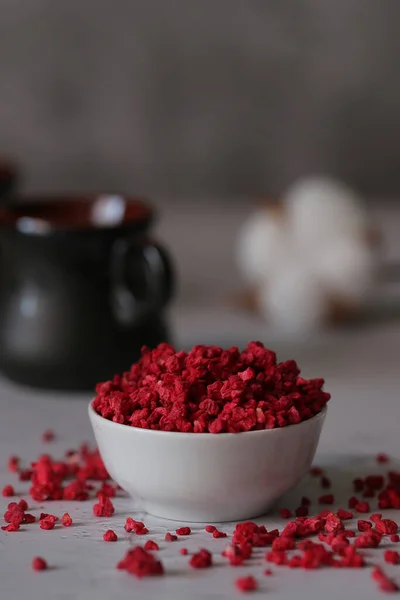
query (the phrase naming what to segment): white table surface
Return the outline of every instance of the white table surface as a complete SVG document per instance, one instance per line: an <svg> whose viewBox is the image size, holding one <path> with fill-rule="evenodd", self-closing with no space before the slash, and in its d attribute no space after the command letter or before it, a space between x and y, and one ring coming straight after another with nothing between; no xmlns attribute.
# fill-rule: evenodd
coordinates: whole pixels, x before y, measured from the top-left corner
<svg viewBox="0 0 400 600"><path fill-rule="evenodd" d="M168 544L162 541L166 531L175 529L177 525L142 515L150 531L149 538L160 541L160 556L167 570L164 577L139 580L115 569L116 563L136 540L122 529L126 516L135 516L129 498L116 499L116 514L110 519L95 519L92 513L93 501L82 503L53 502L43 504L48 512L59 515L68 510L76 523L71 527L42 532L36 523L16 533L0 532L0 600L82 600L183 598L233 598L236 594L233 584L237 577L251 573L259 579L260 589L254 597L310 599L336 600L341 593L346 597L366 600L379 597L375 584L371 580L369 569L351 570L322 569L311 572L272 566L263 561L264 549L256 554L256 558L240 568L218 566L204 571L193 570L188 565L188 557L179 555L179 548L185 545L190 551L205 547L215 552L215 563L220 566L224 561L219 555L227 540L214 540L195 525L193 535L182 541ZM334 484L338 505L346 507L345 501L352 493L351 479L357 474L384 471L374 461L375 454L382 451L400 459L400 367L400 322L394 319L320 337L305 346L278 344L281 353L298 359L305 374L326 377L326 390L332 393L329 411L315 462L325 467ZM9 482L27 499L27 484L18 482L14 475L6 471L7 458L14 453L30 461L45 451L60 458L66 450L93 439L87 415L88 397L36 392L0 380L0 489ZM199 337L211 343L221 341L243 343L247 339L257 337L265 339L268 332L257 322L226 310L215 301L208 306L203 299L190 303L191 289L196 290L200 278L204 281L217 277L216 273L193 273L189 266L195 255L188 253L186 262L180 269L189 273L182 300L178 301L171 315L178 346L193 344ZM280 503L295 509L303 492L315 499L322 493L313 479L308 478ZM39 573L31 571L31 559L37 555L45 557L53 568ZM107 528L115 529L121 539L115 544L103 542L102 535ZM275 513L260 520L269 530L284 523ZM41 441L41 433L51 427L57 434L56 442L44 445ZM166 222L164 237L174 247L173 227ZM400 568L387 565L385 569L400 582ZM241 217L231 218L227 236L233 232ZM394 220L385 218L388 231L395 235ZM228 263L219 258L216 267L229 272ZM262 572L269 566L274 576L266 577ZM37 503L32 502L34 515L41 512ZM368 551L371 561L382 552ZM3 513L9 499L0 498ZM217 220L210 235L216 239ZM223 529L231 533L233 525L225 524ZM399 511L389 512L399 520ZM229 278L225 271L225 288ZM179 211L170 217L173 222ZM179 239L176 248L184 243Z"/></svg>

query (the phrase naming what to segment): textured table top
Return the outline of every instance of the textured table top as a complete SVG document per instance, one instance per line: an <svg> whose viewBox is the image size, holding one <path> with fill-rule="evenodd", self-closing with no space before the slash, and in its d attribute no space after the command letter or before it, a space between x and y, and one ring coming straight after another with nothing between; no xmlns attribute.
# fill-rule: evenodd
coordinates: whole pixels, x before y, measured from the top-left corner
<svg viewBox="0 0 400 600"><path fill-rule="evenodd" d="M337 599L340 588L347 597L366 600L379 596L369 569L348 570L322 569L313 572L271 567L273 575L268 577L262 574L267 566L263 549L245 566L236 568L219 566L225 562L220 555L227 540L214 540L197 525L189 538L170 544L163 542L165 532L173 530L179 525L139 514L150 529L149 538L160 542L160 555L167 572L165 577L139 580L115 569L115 565L136 540L124 532L123 525L127 516L137 516L129 499L122 497L116 500L116 514L110 519L95 518L92 513L93 500L83 503L56 502L43 504L44 511L61 516L67 510L75 521L73 527L42 531L37 524L26 526L17 533L0 532L0 598L25 600L103 600L113 597L117 599L200 598L231 598L235 596L234 579L251 573L257 577L260 587L254 597L310 599ZM331 478L338 506L346 507L346 500L352 493L351 479L360 473L385 472L384 467L376 464L374 456L379 452L386 452L393 457L390 468L397 467L395 457L400 458L400 392L400 321L390 320L322 337L303 347L281 345L280 353L297 358L306 376L323 376L326 380L326 389L333 394L315 463L325 467ZM27 486L6 470L7 458L14 453L29 462L45 451L60 459L66 450L93 439L87 415L88 397L72 397L61 394L34 392L0 380L0 488L11 482L22 497L27 498ZM203 338L208 336L202 325L212 318L216 325L208 329L209 342L221 340L243 343L246 337L265 337L257 324L231 314L227 315L221 307L191 306L183 301L171 312L178 345L190 345L202 329ZM216 567L203 571L192 570L188 565L188 558L178 553L183 545L193 552L203 546L214 552ZM321 491L315 478L308 477L282 501L279 506L297 507L303 493L316 501ZM31 558L38 555L47 559L51 568L45 572L32 572ZM270 529L284 524L277 511L259 520ZM109 528L115 529L120 539L116 544L104 543L101 536ZM41 440L41 432L51 427L56 433L55 442L44 445ZM386 565L384 569L400 583L400 567ZM381 552L368 551L368 560L382 559ZM39 515L38 503L31 501L32 513ZM233 524L223 524L222 529L231 533ZM0 509L5 509L8 499L0 498ZM172 230L164 231L167 241ZM371 509L375 509L375 501L371 500Z"/></svg>

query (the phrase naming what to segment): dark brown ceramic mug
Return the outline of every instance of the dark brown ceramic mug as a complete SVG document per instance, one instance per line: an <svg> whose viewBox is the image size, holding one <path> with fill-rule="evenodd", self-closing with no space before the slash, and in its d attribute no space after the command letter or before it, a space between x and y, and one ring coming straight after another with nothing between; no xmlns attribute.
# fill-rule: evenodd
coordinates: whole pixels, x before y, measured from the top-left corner
<svg viewBox="0 0 400 600"><path fill-rule="evenodd" d="M168 338L163 311L171 296L173 280L170 262L163 248L148 237L153 214L148 204L137 199L115 195L95 195L16 198L0 209L0 371L13 380L40 388L85 390L127 368L139 357L142 345L153 347Z"/></svg>

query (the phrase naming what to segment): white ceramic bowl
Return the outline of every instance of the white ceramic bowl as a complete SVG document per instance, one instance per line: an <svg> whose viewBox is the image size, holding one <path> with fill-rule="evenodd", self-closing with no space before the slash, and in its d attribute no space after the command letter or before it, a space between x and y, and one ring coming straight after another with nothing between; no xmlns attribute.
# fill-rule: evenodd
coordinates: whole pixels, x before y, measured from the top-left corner
<svg viewBox="0 0 400 600"><path fill-rule="evenodd" d="M326 413L326 408L310 420L283 428L232 434L202 434L155 431L118 424L99 416L89 404L89 415L101 456L110 475L120 486L139 502L140 508L150 514L172 520L192 522L218 522L248 519L265 514L276 500L299 481L310 468L317 446Z"/></svg>

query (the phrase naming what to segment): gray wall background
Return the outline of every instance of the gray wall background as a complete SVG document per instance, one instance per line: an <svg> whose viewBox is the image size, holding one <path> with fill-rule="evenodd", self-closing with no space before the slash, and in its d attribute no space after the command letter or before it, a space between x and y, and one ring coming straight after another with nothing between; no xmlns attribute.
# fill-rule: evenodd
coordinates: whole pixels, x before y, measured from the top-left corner
<svg viewBox="0 0 400 600"><path fill-rule="evenodd" d="M371 195L400 195L400 0L169 0L0 0L0 151L18 156L25 172L26 189L117 189L147 194L193 198L210 194L223 197L278 192L298 175L322 170L342 177Z"/></svg>

